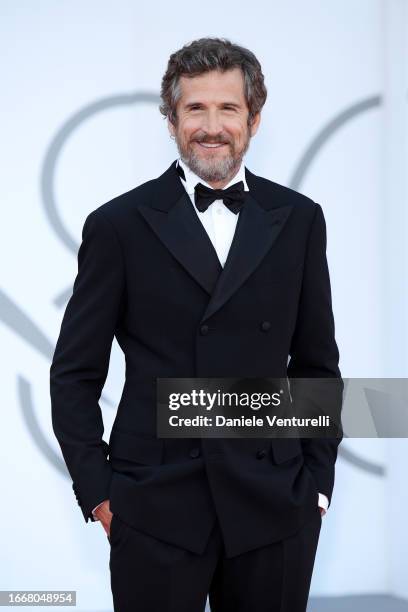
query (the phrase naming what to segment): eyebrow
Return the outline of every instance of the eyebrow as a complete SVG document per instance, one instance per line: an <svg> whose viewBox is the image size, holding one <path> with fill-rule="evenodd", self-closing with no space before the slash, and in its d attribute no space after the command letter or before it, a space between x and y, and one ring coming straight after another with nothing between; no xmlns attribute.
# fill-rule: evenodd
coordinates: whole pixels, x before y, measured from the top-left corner
<svg viewBox="0 0 408 612"><path fill-rule="evenodd" d="M227 102L222 102L221 105L225 105L232 106L237 108L241 108L241 105L237 103L233 102L231 102L225 101ZM191 102L186 104L185 103L185 108L187 108L187 109L193 106L200 106L204 104L201 102Z"/></svg>

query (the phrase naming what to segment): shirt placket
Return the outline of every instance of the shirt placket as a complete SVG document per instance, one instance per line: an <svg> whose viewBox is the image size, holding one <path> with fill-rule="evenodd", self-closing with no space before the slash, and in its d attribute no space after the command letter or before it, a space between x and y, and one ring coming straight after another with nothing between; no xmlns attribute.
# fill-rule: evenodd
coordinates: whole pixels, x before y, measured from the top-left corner
<svg viewBox="0 0 408 612"><path fill-rule="evenodd" d="M223 267L224 266L227 254L225 251L225 234L223 226L224 218L224 212L222 208L224 205L222 200L215 200L213 203L211 212L212 216L212 220L214 232L215 247L220 261Z"/></svg>

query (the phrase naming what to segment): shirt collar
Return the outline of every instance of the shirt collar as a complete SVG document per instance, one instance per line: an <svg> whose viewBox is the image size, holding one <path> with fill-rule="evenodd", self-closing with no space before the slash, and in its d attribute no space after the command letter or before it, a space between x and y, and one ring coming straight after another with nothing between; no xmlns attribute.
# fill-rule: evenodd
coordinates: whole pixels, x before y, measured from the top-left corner
<svg viewBox="0 0 408 612"><path fill-rule="evenodd" d="M200 182L204 185L212 189L211 185L210 185L193 172L179 157L176 163L180 165L184 172L186 178L185 182L180 176L180 179L186 190L188 194L192 195L195 191L195 187L198 182ZM237 173L227 185L222 189L225 189L234 184L242 180L244 184L244 190L249 192L249 189L245 177L245 167L242 161L240 167Z"/></svg>

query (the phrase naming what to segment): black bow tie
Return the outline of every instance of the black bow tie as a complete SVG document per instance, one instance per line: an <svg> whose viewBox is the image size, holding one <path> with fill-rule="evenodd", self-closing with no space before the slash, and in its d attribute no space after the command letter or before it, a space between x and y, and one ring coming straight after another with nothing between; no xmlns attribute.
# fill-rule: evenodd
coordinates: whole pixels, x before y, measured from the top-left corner
<svg viewBox="0 0 408 612"><path fill-rule="evenodd" d="M222 199L225 206L235 214L237 214L241 209L244 203L245 198L244 181L240 181L225 189L213 189L206 186L199 182L195 187L194 198L197 209L201 212L205 211L212 202L218 199ZM177 170L180 176L185 180L184 172L180 165L177 165Z"/></svg>
<svg viewBox="0 0 408 612"><path fill-rule="evenodd" d="M237 214L241 209L244 203L245 194L244 193L244 184L242 180L225 189L213 189L206 186L199 182L195 187L195 204L198 210L201 212L205 211L212 202L218 199L223 200L225 206L235 214Z"/></svg>

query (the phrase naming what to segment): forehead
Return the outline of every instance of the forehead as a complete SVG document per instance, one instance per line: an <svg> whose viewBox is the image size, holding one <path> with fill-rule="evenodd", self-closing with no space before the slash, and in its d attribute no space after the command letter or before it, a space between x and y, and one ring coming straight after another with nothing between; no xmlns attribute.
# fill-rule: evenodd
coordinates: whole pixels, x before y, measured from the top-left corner
<svg viewBox="0 0 408 612"><path fill-rule="evenodd" d="M244 92L244 81L241 69L237 67L223 72L218 70L214 70L192 77L180 76L180 84L181 96L180 100L184 103L190 102L194 99L196 101L205 101L210 99L221 100L226 96L235 98L238 102L245 99Z"/></svg>

